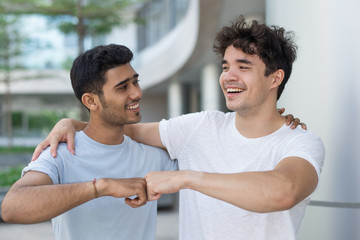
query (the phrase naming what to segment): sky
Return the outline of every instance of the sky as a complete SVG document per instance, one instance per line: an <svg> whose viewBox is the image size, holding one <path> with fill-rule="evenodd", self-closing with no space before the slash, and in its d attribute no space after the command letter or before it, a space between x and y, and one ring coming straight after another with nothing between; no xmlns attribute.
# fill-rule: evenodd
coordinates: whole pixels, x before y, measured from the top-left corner
<svg viewBox="0 0 360 240"><path fill-rule="evenodd" d="M74 57L70 54L76 54L76 38L65 37L55 26L51 26L47 21L46 18L39 15L30 15L22 18L21 29L22 35L33 43L24 50L25 53L21 60L23 65L28 68L36 69L51 68L57 69L62 67L62 63L69 57ZM71 41L72 38L75 41Z"/></svg>

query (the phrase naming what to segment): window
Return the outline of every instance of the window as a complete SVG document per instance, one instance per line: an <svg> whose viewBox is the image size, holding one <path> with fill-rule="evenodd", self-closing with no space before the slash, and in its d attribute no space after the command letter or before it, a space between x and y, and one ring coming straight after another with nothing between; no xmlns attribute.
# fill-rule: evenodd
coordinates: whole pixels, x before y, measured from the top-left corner
<svg viewBox="0 0 360 240"><path fill-rule="evenodd" d="M189 0L149 0L140 10L138 14L138 18L145 22L138 25L138 50L141 50L156 43L176 26L182 19L186 13L189 4Z"/></svg>

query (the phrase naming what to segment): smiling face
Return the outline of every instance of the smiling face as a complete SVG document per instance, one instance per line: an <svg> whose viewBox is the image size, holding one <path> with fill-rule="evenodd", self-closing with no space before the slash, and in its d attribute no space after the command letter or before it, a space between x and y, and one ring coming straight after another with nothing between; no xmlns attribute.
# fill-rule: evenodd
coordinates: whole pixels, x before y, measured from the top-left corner
<svg viewBox="0 0 360 240"><path fill-rule="evenodd" d="M106 82L103 87L103 94L99 95L100 103L101 101L100 117L105 124L112 126L118 126L126 124L136 123L141 120L140 107L139 103L142 96L142 91L138 82L138 75L129 63L110 69L105 73Z"/></svg>
<svg viewBox="0 0 360 240"><path fill-rule="evenodd" d="M220 76L220 84L224 94L226 101L227 108L242 115L259 110L264 106L266 102L271 101L269 97L271 92L276 91L272 79L274 78L273 73L265 77L265 65L257 55L252 55L246 54L240 49L238 49L231 45L225 51L224 57L222 61L222 68L223 70ZM276 102L275 98L274 102Z"/></svg>

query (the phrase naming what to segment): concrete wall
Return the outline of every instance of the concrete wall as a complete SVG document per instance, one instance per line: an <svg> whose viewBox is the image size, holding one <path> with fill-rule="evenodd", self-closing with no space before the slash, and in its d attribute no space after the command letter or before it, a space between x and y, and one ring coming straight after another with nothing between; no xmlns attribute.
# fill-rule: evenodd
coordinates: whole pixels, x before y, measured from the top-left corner
<svg viewBox="0 0 360 240"><path fill-rule="evenodd" d="M314 197L315 200L345 202L360 202L360 185L359 176L360 164L359 160L360 154L359 142L360 138L360 127L358 123L360 119L360 96L358 92L360 87L360 35L359 18L360 2L356 0L346 0L342 1L334 0L327 1L323 0L316 1L306 0L301 1L267 0L266 5L266 23L283 26L286 30L293 30L296 34L299 47L297 60L295 64L293 74L278 105L286 108L288 112L293 113L307 123L311 131L322 137L326 148L326 157L320 185ZM360 239L360 209L353 209L331 208L310 206L308 210L299 234L299 239L326 239L330 240L347 239Z"/></svg>

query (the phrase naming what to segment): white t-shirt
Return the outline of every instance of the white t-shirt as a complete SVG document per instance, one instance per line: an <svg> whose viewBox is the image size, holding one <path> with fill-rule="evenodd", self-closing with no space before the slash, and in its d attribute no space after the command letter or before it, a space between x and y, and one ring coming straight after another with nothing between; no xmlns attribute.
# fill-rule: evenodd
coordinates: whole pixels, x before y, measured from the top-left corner
<svg viewBox="0 0 360 240"><path fill-rule="evenodd" d="M49 149L45 150L36 161L30 163L23 171L23 173L30 170L40 171L47 174L52 180L54 184L60 184L90 181L96 178L122 178L143 177L150 171L173 170L177 170L177 165L176 161L171 160L166 152L160 149L138 143L125 136L123 143L118 145L107 145L101 144L91 139L83 132L77 132L75 138L75 144L76 156L72 155L67 149L66 144L59 144L58 153L56 158L51 157ZM157 202L149 202L145 205L134 209L124 203L124 198L104 197L99 198L89 201L62 214L52 219L54 233L57 240L100 240L128 239L137 240L155 240L156 224Z"/></svg>
<svg viewBox="0 0 360 240"><path fill-rule="evenodd" d="M189 114L167 120L161 120L160 125L160 132L162 143L167 149L171 158L178 160L179 170L191 170L216 173L231 173L251 171L261 171L272 170L283 159L290 156L297 156L305 159L313 165L318 175L320 174L324 159L324 147L321 139L311 133L300 128L292 130L285 125L275 132L265 137L249 139L241 135L235 127L235 113L224 113L216 111L211 112L207 111L199 113ZM288 240L295 239L297 230L304 215L306 207L310 200L310 196L290 210L268 213L258 213L250 212L220 200L205 195L196 191L188 190L180 190L180 213L179 232L180 240L208 240L261 239Z"/></svg>

